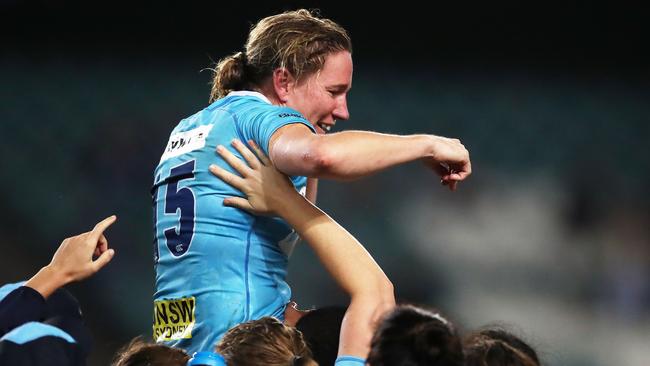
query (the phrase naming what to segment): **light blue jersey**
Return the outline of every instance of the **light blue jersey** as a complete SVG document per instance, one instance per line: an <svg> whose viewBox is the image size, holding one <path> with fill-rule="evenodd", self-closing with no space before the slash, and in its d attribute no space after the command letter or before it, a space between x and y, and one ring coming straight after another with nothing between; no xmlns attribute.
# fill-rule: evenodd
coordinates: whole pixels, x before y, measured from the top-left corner
<svg viewBox="0 0 650 366"><path fill-rule="evenodd" d="M231 326L268 315L283 319L285 306L291 297L291 290L285 281L288 257L298 238L287 224L279 218L257 217L238 209L222 206L223 198L243 195L213 175L208 171L209 164L216 164L228 170L233 171L214 151L221 144L239 157L239 153L229 144L236 138L244 142L253 139L268 155L268 145L271 137L278 128L293 123L302 123L313 131L313 127L301 114L290 108L272 105L262 94L253 92L233 92L199 112L181 121L172 132L167 146L155 171L155 179L152 191L155 229L154 256L156 272L156 291L154 295L154 315L153 336L155 340L186 349L191 354L197 351L211 351L216 343ZM304 192L306 177L291 177L296 189Z"/></svg>

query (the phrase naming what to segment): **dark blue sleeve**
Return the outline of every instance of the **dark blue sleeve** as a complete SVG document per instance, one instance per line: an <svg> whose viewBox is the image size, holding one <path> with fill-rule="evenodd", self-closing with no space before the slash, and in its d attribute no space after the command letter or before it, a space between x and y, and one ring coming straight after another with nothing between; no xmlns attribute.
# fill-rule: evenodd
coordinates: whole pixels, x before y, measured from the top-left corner
<svg viewBox="0 0 650 366"><path fill-rule="evenodd" d="M54 326L42 323L34 322L28 322L16 328L0 338L0 365L24 366L35 365L80 366L85 365L85 353L80 349L80 345L68 334L64 331Z"/></svg>
<svg viewBox="0 0 650 366"><path fill-rule="evenodd" d="M0 301L0 336L4 335L13 329L21 325L31 321L39 321L44 318L45 310L45 300L40 293L30 287L20 286L12 291Z"/></svg>

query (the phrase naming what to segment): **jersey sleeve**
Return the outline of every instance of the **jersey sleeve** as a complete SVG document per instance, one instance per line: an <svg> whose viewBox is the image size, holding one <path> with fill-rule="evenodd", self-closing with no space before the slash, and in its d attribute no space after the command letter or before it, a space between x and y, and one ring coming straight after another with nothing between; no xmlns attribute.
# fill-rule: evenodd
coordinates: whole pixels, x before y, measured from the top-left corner
<svg viewBox="0 0 650 366"><path fill-rule="evenodd" d="M267 156L269 155L269 143L272 136L278 129L284 126L297 123L304 125L313 132L315 132L314 128L304 116L297 111L291 108L268 105L263 108L256 108L252 111L243 115L239 122L240 132L243 138L247 141L251 139L255 141L264 151Z"/></svg>
<svg viewBox="0 0 650 366"><path fill-rule="evenodd" d="M46 309L45 300L40 293L29 287L21 286L15 288L0 300L0 336L25 323L32 321L38 321L44 316Z"/></svg>
<svg viewBox="0 0 650 366"><path fill-rule="evenodd" d="M5 365L21 366L34 365L85 365L85 358L76 341L68 334L64 331L53 326L37 322L28 322L16 328L3 336L0 340L0 364Z"/></svg>
<svg viewBox="0 0 650 366"><path fill-rule="evenodd" d="M365 359L354 356L349 356L344 355L337 357L337 358L335 362L335 366L364 366L366 362L366 360Z"/></svg>

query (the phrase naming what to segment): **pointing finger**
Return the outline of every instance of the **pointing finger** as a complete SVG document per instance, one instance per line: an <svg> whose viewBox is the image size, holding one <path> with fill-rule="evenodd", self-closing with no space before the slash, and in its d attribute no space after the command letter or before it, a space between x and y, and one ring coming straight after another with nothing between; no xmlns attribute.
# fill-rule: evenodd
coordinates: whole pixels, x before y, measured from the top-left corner
<svg viewBox="0 0 650 366"><path fill-rule="evenodd" d="M117 218L114 214L97 223L93 229L89 234L88 239L94 244L96 244L101 236L105 230L115 222Z"/></svg>

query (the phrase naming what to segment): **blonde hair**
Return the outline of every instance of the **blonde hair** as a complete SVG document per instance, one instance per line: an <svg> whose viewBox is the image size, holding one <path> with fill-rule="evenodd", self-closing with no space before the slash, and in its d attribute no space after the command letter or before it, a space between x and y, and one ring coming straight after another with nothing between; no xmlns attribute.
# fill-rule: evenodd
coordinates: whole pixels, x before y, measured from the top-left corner
<svg viewBox="0 0 650 366"><path fill-rule="evenodd" d="M306 344L300 331L295 328L286 325L274 317L264 317L260 319L239 324L229 330L215 348L225 359L228 366L256 366L260 365L273 366L319 366L311 357L311 353Z"/></svg>
<svg viewBox="0 0 650 366"><path fill-rule="evenodd" d="M346 31L338 24L328 19L320 18L317 12L301 9L294 11L290 11L264 18L257 23L250 31L244 51L235 53L220 60L215 68L210 99L212 101L222 97L234 90L251 89L272 75L273 71L278 68L285 68L298 80L305 76L322 69L327 54L343 51L353 52L350 39Z"/></svg>

